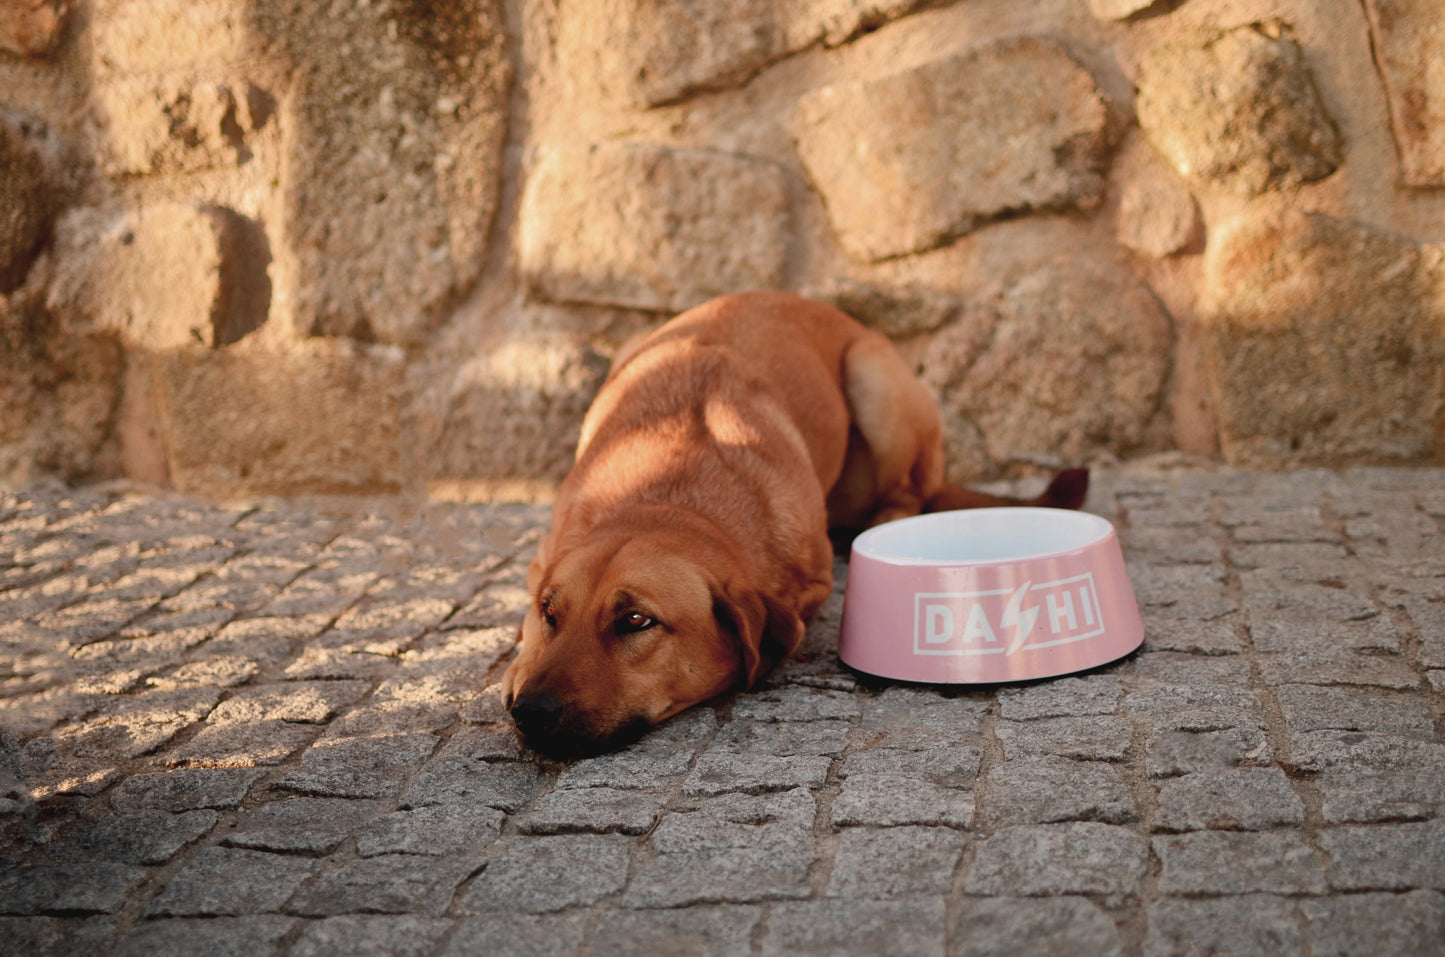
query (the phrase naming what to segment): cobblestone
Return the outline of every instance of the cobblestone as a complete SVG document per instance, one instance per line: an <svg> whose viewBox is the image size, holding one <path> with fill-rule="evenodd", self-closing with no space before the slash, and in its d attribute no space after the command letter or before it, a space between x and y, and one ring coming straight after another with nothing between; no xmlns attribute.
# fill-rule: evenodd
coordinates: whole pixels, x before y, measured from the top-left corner
<svg viewBox="0 0 1445 957"><path fill-rule="evenodd" d="M0 909L11 914L78 913L88 914L117 912L123 906L128 892L147 875L142 868L100 861L56 865L41 865L11 869L0 881Z"/></svg>
<svg viewBox="0 0 1445 957"><path fill-rule="evenodd" d="M628 868L628 844L624 837L614 835L568 835L535 837L515 840L487 864L486 869L461 899L462 909L471 912L498 910L529 913L556 911L579 905L586 906L619 892L625 887Z"/></svg>
<svg viewBox="0 0 1445 957"><path fill-rule="evenodd" d="M1400 894L1373 893L1318 900L1304 900L1300 905L1311 940L1313 955L1341 955L1360 954L1409 956L1429 953L1439 948L1445 937L1445 896L1434 892L1415 890Z"/></svg>
<svg viewBox="0 0 1445 957"><path fill-rule="evenodd" d="M290 952L295 957L323 957L327 955L346 954L359 957L422 957L434 953L439 943L450 931L450 922L442 919L421 917L409 914L400 916L350 915L326 918L309 924L297 939Z"/></svg>
<svg viewBox="0 0 1445 957"><path fill-rule="evenodd" d="M444 953L448 957L467 957L478 954L494 954L500 957L567 957L577 952L594 920L586 910L541 917L524 914L501 913L465 919L461 921Z"/></svg>
<svg viewBox="0 0 1445 957"><path fill-rule="evenodd" d="M1161 863L1160 889L1166 893L1184 895L1233 895L1263 892L1318 894L1325 890L1323 859L1296 832L1269 832L1257 833L1204 830L1173 837L1156 838L1153 843L1154 852Z"/></svg>
<svg viewBox="0 0 1445 957"><path fill-rule="evenodd" d="M1380 821L1418 820L1434 817L1445 805L1445 747L1422 745L1415 751L1416 763L1398 767L1336 766L1324 769L1312 780L1322 799L1321 812L1324 822L1331 824Z"/></svg>
<svg viewBox="0 0 1445 957"><path fill-rule="evenodd" d="M777 756L772 754L718 750L703 753L682 786L688 796L716 795L739 791L753 793L804 787L819 788L825 781L830 763L826 756L804 755Z"/></svg>
<svg viewBox="0 0 1445 957"><path fill-rule="evenodd" d="M664 802L661 796L644 792L599 788L560 790L539 798L531 811L519 818L519 827L527 833L548 834L575 832L620 833L638 835L647 834L658 820Z"/></svg>
<svg viewBox="0 0 1445 957"><path fill-rule="evenodd" d="M1157 831L1191 831L1211 829L1261 830L1272 827L1303 824L1305 820L1304 804L1292 789L1283 769L1242 767L1221 772L1188 774L1166 782L1159 790L1154 825Z"/></svg>
<svg viewBox="0 0 1445 957"><path fill-rule="evenodd" d="M440 737L429 733L401 733L393 735L320 739L302 754L299 769L277 780L277 787L305 794L343 798L394 798L400 790L400 779L406 772L426 759L438 745Z"/></svg>
<svg viewBox="0 0 1445 957"><path fill-rule="evenodd" d="M1047 825L1006 827L981 843L965 882L967 893L988 896L1048 896L1074 894L1123 895L1137 893L1148 865L1148 848L1143 838L1126 827L1084 822Z"/></svg>
<svg viewBox="0 0 1445 957"><path fill-rule="evenodd" d="M838 771L839 777L844 780L855 774L868 774L901 776L956 788L970 788L976 780L983 755L981 749L973 747L956 747L921 751L912 751L890 748L875 748L854 752L846 757Z"/></svg>
<svg viewBox="0 0 1445 957"><path fill-rule="evenodd" d="M172 771L143 773L121 782L112 792L110 804L115 811L122 812L151 808L180 811L202 808L234 809L239 806L245 794L261 776L261 771L247 769L177 769Z"/></svg>
<svg viewBox="0 0 1445 957"><path fill-rule="evenodd" d="M695 708L616 753L563 763L530 754L511 733L496 685L526 602L524 568L546 522L545 508L511 505L255 504L224 508L118 486L0 493L0 954L390 954L607 955L636 953L945 955L1412 954L1435 952L1445 932L1445 470L1362 469L1271 474L1133 465L1099 475L1089 507L1117 522L1147 628L1141 651L1097 672L1020 686L964 689L895 684L850 673L833 655L847 565L798 653L759 690Z"/></svg>
<svg viewBox="0 0 1445 957"><path fill-rule="evenodd" d="M758 797L713 799L695 810L666 814L651 837L656 856L634 878L622 902L629 907L673 907L701 903L742 903L809 896L804 882L817 854L813 845L811 825L816 815L816 800L803 789Z"/></svg>
<svg viewBox="0 0 1445 957"><path fill-rule="evenodd" d="M1006 758L1011 761L1038 755L1050 755L1094 761L1118 761L1124 759L1131 747L1134 730L1132 725L1122 718L1113 716L1048 718L1026 722L1001 721L996 729L996 734L1004 749Z"/></svg>
<svg viewBox="0 0 1445 957"><path fill-rule="evenodd" d="M1000 714L1005 720L1022 721L1044 718L1069 717L1113 714L1117 708L1121 693L1117 678L1111 675L1092 675L1084 678L1064 677L1054 681L1017 688L1005 688L998 693Z"/></svg>
<svg viewBox="0 0 1445 957"><path fill-rule="evenodd" d="M1198 900L1192 899L1166 898L1153 904L1148 911L1148 928L1144 943L1145 957L1181 954L1219 954L1268 956L1274 954L1304 952L1306 939L1295 904L1291 899L1267 894L1251 894L1238 896ZM1355 953L1374 953L1373 948Z"/></svg>
<svg viewBox="0 0 1445 957"><path fill-rule="evenodd" d="M902 825L938 825L966 827L972 822L974 807L974 794L933 784L910 775L854 773L847 778L831 809L832 822L837 826L864 825L887 827Z"/></svg>
<svg viewBox="0 0 1445 957"><path fill-rule="evenodd" d="M255 916L251 917L187 918L165 918L146 921L138 926L119 942L115 953L129 957L144 957L159 953L201 953L227 955L274 952L296 923L296 919L280 916Z"/></svg>
<svg viewBox="0 0 1445 957"><path fill-rule="evenodd" d="M248 849L208 847L182 869L148 908L147 915L181 916L242 915L276 913L317 868L315 860Z"/></svg>
<svg viewBox="0 0 1445 957"><path fill-rule="evenodd" d="M592 954L613 957L639 954L704 953L721 957L747 957L752 953L751 938L762 917L762 908L748 906L723 906L719 907L698 907L685 910L627 910L608 912L600 921L592 942Z"/></svg>
<svg viewBox="0 0 1445 957"><path fill-rule="evenodd" d="M485 846L499 835L506 816L504 812L485 806L460 803L396 811L378 818L357 835L357 852L365 857L394 853L446 856Z"/></svg>
<svg viewBox="0 0 1445 957"><path fill-rule="evenodd" d="M1434 720L1428 700L1420 697L1378 693L1360 694L1335 688L1304 685L1287 685L1277 688L1276 693L1288 729L1294 733L1324 730L1338 730L1373 732L1399 732L1412 738L1435 739Z"/></svg>
<svg viewBox="0 0 1445 957"><path fill-rule="evenodd" d="M210 810L195 810L178 813L151 810L101 817L85 823L70 843L57 849L58 855L72 855L78 859L98 859L133 864L149 865L164 864L185 846L209 833L217 820L217 812Z"/></svg>
<svg viewBox="0 0 1445 957"><path fill-rule="evenodd" d="M441 915L449 907L458 885L477 868L477 863L466 858L425 856L402 854L384 854L349 861L309 882L290 898L287 909L294 913L309 915L338 915L364 913Z"/></svg>
<svg viewBox="0 0 1445 957"><path fill-rule="evenodd" d="M1445 819L1434 819L1427 822L1377 825L1370 827L1344 827L1327 831L1321 837L1321 845L1330 858L1329 878L1331 886L1343 890L1355 890L1429 888L1445 890Z"/></svg>
<svg viewBox="0 0 1445 957"><path fill-rule="evenodd" d="M839 841L832 875L825 892L828 896L852 899L894 899L944 896L951 888L953 876L966 845L965 835L947 828L900 826L886 829L851 829L844 832Z"/></svg>
<svg viewBox="0 0 1445 957"><path fill-rule="evenodd" d="M955 946L951 952L956 957L1009 957L1026 954L1039 956L1065 954L1093 957L1120 957L1126 952L1121 935L1113 920L1097 905L1082 897L1061 896L1042 900L1004 897L964 899L955 920Z"/></svg>
<svg viewBox="0 0 1445 957"><path fill-rule="evenodd" d="M1170 731L1151 733L1146 745L1145 768L1150 777L1158 778L1198 772L1214 771L1240 766L1270 766L1274 760L1274 754L1263 730L1258 728L1224 728L1212 731Z"/></svg>
<svg viewBox="0 0 1445 957"><path fill-rule="evenodd" d="M517 811L537 792L541 771L532 764L507 761L493 761L485 748L486 739L480 739L484 749L479 754L471 748L479 739L463 732L455 737L417 773L411 786L401 795L401 807L410 808L431 805L449 805L459 801L469 801L508 811Z"/></svg>
<svg viewBox="0 0 1445 957"><path fill-rule="evenodd" d="M780 904L774 908L767 935L762 942L761 953L765 957L782 957L802 953L834 954L840 957L864 957L885 953L939 955L944 953L944 906L939 898L914 901L814 901Z"/></svg>
<svg viewBox="0 0 1445 957"><path fill-rule="evenodd" d="M243 847L287 853L323 855L335 849L354 831L378 815L378 807L370 802L355 802L338 799L301 797L273 801L256 810L244 823L229 832L220 842L225 846Z"/></svg>
<svg viewBox="0 0 1445 957"><path fill-rule="evenodd" d="M1045 757L1012 759L990 769L983 790L986 796L980 811L981 821L991 829L1014 824L1042 824L1069 821L1094 821L1121 824L1137 819L1136 804L1127 782L1117 769L1105 763Z"/></svg>

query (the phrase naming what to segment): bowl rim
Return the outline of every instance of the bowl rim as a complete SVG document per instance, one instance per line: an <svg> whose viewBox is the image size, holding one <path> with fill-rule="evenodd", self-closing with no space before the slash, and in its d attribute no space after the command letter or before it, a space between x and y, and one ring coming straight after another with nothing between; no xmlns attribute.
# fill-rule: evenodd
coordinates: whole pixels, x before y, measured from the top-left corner
<svg viewBox="0 0 1445 957"><path fill-rule="evenodd" d="M1003 506L928 513L888 522L865 531L856 537L852 544L852 556L897 566L918 567L970 567L1007 565L1077 554L1106 542L1115 532L1114 524L1104 517L1089 512L1030 506ZM954 530L953 535L968 534L958 526L991 526L988 530L995 533L1010 523L1018 524L1031 523L1033 535L1042 523L1068 525L1074 534L1055 547L1015 552L1000 552L982 557L931 557L905 554L879 545L878 540L905 535L927 525L943 526Z"/></svg>

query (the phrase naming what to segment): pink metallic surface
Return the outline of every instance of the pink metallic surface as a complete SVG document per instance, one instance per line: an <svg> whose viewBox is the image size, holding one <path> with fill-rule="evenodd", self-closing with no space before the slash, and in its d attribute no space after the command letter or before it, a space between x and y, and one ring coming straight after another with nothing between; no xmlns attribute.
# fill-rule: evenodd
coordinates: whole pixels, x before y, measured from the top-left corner
<svg viewBox="0 0 1445 957"><path fill-rule="evenodd" d="M983 510L925 516L904 520L932 541L919 554L936 553L922 560L897 544L908 539L901 524L884 536L874 535L889 525L867 532L856 540L851 554L838 656L851 667L869 674L917 682L958 684L1011 682L1063 675L1106 664L1135 650L1143 641L1143 628L1115 530L1105 519L1073 512L1067 519L1035 509ZM1040 523L1052 521L1072 526L1059 539L1073 546L996 559L952 560L937 555L940 532L964 538L973 530L998 536L1014 520L1033 525L1024 538L1040 539ZM886 538L900 555L875 547ZM961 540L959 555L976 551Z"/></svg>

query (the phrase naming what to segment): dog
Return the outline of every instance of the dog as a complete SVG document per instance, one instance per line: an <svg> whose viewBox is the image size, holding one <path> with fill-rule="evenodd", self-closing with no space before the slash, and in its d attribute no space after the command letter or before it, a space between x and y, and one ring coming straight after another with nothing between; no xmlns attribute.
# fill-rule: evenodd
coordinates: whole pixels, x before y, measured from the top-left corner
<svg viewBox="0 0 1445 957"><path fill-rule="evenodd" d="M800 643L807 621L833 590L831 528L858 529L931 510L1023 504L1078 508L1087 493L1088 470L1061 471L1041 497L1026 502L990 496L947 484L937 405L889 340L826 304L781 292L726 295L690 310L622 349L583 422L575 460L554 501L551 527L527 573L532 601L522 622L517 654L502 677L503 701L526 745L561 757L597 753L627 740L692 705L753 685Z"/></svg>

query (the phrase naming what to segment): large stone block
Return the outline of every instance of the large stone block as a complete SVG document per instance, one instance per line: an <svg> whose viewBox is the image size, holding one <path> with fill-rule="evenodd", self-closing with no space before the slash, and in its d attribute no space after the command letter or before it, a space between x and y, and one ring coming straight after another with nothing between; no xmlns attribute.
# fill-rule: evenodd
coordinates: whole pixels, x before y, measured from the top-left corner
<svg viewBox="0 0 1445 957"><path fill-rule="evenodd" d="M105 83L96 90L97 109L107 138L103 166L109 175L135 175L183 171L236 164L250 158L249 138L268 122L276 107L272 96L248 82L227 83L176 75L159 77L130 77Z"/></svg>
<svg viewBox="0 0 1445 957"><path fill-rule="evenodd" d="M1122 455L1154 446L1170 364L1171 321L1151 292L1131 279L1078 262L1058 262L1024 276L994 300L974 306L936 337L923 358L923 379L938 395L944 414L976 431L987 459L997 466L1016 461L1078 460L1092 452L1106 451ZM945 443L955 446L967 438L967 430Z"/></svg>
<svg viewBox="0 0 1445 957"><path fill-rule="evenodd" d="M400 413L403 372L402 356L392 350L341 343L314 343L295 353L264 352L240 346L213 352L184 351L161 354L150 361L170 482L180 491L221 498L247 494L390 492L401 488Z"/></svg>
<svg viewBox="0 0 1445 957"><path fill-rule="evenodd" d="M0 119L0 294L8 293L23 282L39 246L45 239L53 216L55 204L44 163L27 145L21 135L8 124Z"/></svg>
<svg viewBox="0 0 1445 957"><path fill-rule="evenodd" d="M787 192L784 172L773 163L739 156L614 141L585 147L555 147L545 150L528 180L522 200L519 252L520 266L532 291L550 300L614 305L674 313L726 292L755 288L775 288L783 283L787 229Z"/></svg>
<svg viewBox="0 0 1445 957"><path fill-rule="evenodd" d="M896 340L936 331L957 315L960 307L959 298L953 294L923 287L900 287L878 286L846 279L834 279L826 285L804 293L832 304L864 324Z"/></svg>
<svg viewBox="0 0 1445 957"><path fill-rule="evenodd" d="M1136 112L1141 126L1156 149L1183 175L1247 196L1327 178L1343 160L1342 138L1323 106L1299 45L1267 35L1258 24L1207 37L1189 36L1162 44L1144 57L1137 82Z"/></svg>
<svg viewBox="0 0 1445 957"><path fill-rule="evenodd" d="M1149 12L1152 8L1163 5L1163 0L1089 0L1089 6L1094 15L1103 20L1122 21Z"/></svg>
<svg viewBox="0 0 1445 957"><path fill-rule="evenodd" d="M337 4L320 11L304 0L256 0L247 20L264 54L294 65L290 95L283 97L277 119L282 134L282 233L286 240L288 298L301 333L409 345L419 343L477 281L496 201L512 68L505 52L501 5L497 0L468 0L447 4L418 0L381 4Z"/></svg>
<svg viewBox="0 0 1445 957"><path fill-rule="evenodd" d="M0 9L0 50L24 56L43 56L52 52L59 42L71 5L65 0L8 0Z"/></svg>
<svg viewBox="0 0 1445 957"><path fill-rule="evenodd" d="M1389 98L1391 120L1400 157L1402 179L1408 186L1445 187L1445 75L1440 65L1445 62L1445 32L1441 28L1441 10L1436 0L1366 0L1375 57Z"/></svg>
<svg viewBox="0 0 1445 957"><path fill-rule="evenodd" d="M1172 178L1142 176L1125 184L1120 201L1116 231L1119 242L1138 253L1162 259L1191 247L1200 231L1200 218L1194 197L1183 184Z"/></svg>
<svg viewBox="0 0 1445 957"><path fill-rule="evenodd" d="M729 3L699 3L694 0L604 0L592 14L560 17L560 44L569 60L592 59L598 71L622 98L637 106L650 107L676 102L697 93L740 86L772 62L818 43L834 47L856 35L924 6L929 0L742 0Z"/></svg>
<svg viewBox="0 0 1445 957"><path fill-rule="evenodd" d="M239 61L250 49L250 0L96 0L88 37L99 72L131 75Z"/></svg>
<svg viewBox="0 0 1445 957"><path fill-rule="evenodd" d="M506 492L529 497L560 481L571 467L582 420L607 371L607 362L588 347L552 337L539 336L500 345L458 368L448 395L448 406L433 457L437 494L444 497L475 498Z"/></svg>
<svg viewBox="0 0 1445 957"><path fill-rule="evenodd" d="M47 295L48 306L76 329L114 334L132 348L152 351L223 345L236 341L265 321L271 294L265 266L270 256L258 225L232 211L174 203L164 203L128 210L81 207L70 210L57 222L56 234L57 272Z"/></svg>
<svg viewBox="0 0 1445 957"><path fill-rule="evenodd" d="M815 90L800 100L794 119L798 153L826 206L830 220L846 252L859 259L878 260L936 248L1002 215L1036 210L1097 207L1104 190L1104 171L1111 142L1107 100L1088 72L1057 43L1028 37L1007 40L879 79L844 83Z"/></svg>
<svg viewBox="0 0 1445 957"><path fill-rule="evenodd" d="M17 293L8 299L0 295L0 486L22 486L40 473L53 473L73 482L105 471L101 464L119 400L124 363L119 346L110 336L68 335L32 296Z"/></svg>
<svg viewBox="0 0 1445 957"><path fill-rule="evenodd" d="M1320 214L1287 213L1247 215L1221 229L1206 253L1205 311L1208 317L1208 360L1211 390L1224 454L1231 462L1275 466L1377 459L1418 459L1440 454L1440 419L1445 410L1445 272L1441 247L1422 247L1402 237Z"/></svg>

